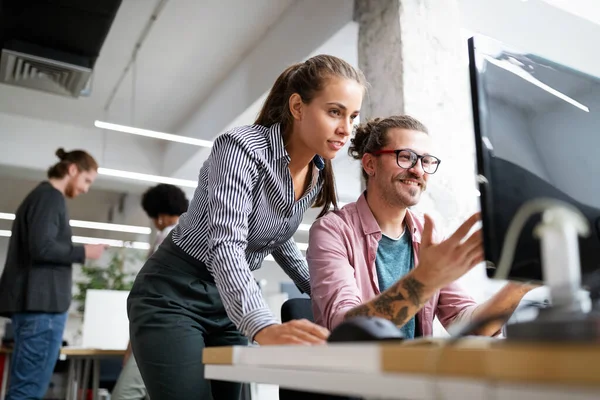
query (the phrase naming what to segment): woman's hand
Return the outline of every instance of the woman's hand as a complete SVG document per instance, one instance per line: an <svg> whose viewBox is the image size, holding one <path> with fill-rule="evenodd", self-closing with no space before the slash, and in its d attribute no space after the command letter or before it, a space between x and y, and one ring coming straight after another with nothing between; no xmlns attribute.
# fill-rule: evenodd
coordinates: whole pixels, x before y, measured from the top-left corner
<svg viewBox="0 0 600 400"><path fill-rule="evenodd" d="M276 324L268 326L262 329L255 335L254 340L261 345L271 345L300 344L308 345L315 344L324 344L329 335L329 331L325 328L304 319L299 320L294 320L281 324Z"/></svg>

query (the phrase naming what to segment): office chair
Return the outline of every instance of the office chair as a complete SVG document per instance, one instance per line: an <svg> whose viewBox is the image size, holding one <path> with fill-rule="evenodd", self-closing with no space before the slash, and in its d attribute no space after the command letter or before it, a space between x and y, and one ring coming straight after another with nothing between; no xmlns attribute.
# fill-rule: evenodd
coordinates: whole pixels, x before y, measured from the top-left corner
<svg viewBox="0 0 600 400"><path fill-rule="evenodd" d="M293 298L284 302L281 308L281 316L282 322L287 322L296 319L306 319L312 322L314 321L313 313L312 311L311 300L307 298Z"/></svg>
<svg viewBox="0 0 600 400"><path fill-rule="evenodd" d="M296 319L306 319L314 323L314 318L310 299L304 298L293 298L285 301L281 308L281 316L282 322L287 322ZM298 391L294 390L279 388L279 399L282 400L360 400L358 399L349 397Z"/></svg>

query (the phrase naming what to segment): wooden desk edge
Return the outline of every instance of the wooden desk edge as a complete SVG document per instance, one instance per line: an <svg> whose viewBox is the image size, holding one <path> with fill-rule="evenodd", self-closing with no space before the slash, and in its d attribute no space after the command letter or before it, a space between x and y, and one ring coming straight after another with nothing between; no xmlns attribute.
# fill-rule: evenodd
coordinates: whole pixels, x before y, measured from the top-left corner
<svg viewBox="0 0 600 400"><path fill-rule="evenodd" d="M119 350L97 349L75 348L62 348L60 354L66 356L122 356L125 354L125 350Z"/></svg>
<svg viewBox="0 0 600 400"><path fill-rule="evenodd" d="M234 353L235 349L242 346L226 346L224 347L211 347L203 349L203 363L213 365L234 365Z"/></svg>
<svg viewBox="0 0 600 400"><path fill-rule="evenodd" d="M535 383L600 387L600 346L580 345L557 345L559 346L498 343L469 343L444 346L440 341L413 345L381 344L381 372L400 374L417 374L481 380L526 383ZM203 352L203 363L211 365L235 365L235 348L241 351L258 351L250 348L235 346L206 348Z"/></svg>
<svg viewBox="0 0 600 400"><path fill-rule="evenodd" d="M75 348L71 348L65 347L60 349L60 354L66 356L122 356L125 354L125 350L117 350L97 349ZM12 348L0 347L0 354L10 354L14 351Z"/></svg>

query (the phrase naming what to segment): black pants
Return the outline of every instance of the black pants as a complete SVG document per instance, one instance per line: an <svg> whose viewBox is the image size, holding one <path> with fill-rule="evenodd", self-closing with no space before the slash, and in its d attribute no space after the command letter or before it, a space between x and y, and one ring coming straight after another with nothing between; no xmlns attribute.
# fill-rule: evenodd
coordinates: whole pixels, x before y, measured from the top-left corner
<svg viewBox="0 0 600 400"><path fill-rule="evenodd" d="M247 345L247 338L242 335L227 316L220 296L213 280L203 264L184 253L171 242L169 237L146 263L138 275L128 299L128 310L132 349L151 400L239 400L242 384L222 381L209 381L204 378L204 366L202 362L202 352L205 347L216 346Z"/></svg>

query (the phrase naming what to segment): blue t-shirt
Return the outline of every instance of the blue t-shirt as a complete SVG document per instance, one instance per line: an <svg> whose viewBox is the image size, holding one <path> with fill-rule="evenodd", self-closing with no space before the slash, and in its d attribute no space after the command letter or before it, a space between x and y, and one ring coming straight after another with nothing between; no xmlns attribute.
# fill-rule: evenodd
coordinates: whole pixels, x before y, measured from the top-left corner
<svg viewBox="0 0 600 400"><path fill-rule="evenodd" d="M376 268L380 291L381 292L385 291L400 279L411 271L414 265L412 240L409 232L406 228L402 235L396 239L383 235L379 242L376 258ZM406 339L413 339L415 336L415 317L413 317L403 326L400 328Z"/></svg>

